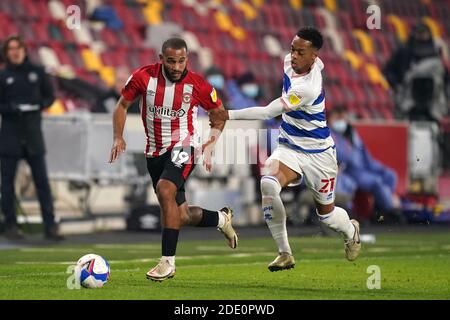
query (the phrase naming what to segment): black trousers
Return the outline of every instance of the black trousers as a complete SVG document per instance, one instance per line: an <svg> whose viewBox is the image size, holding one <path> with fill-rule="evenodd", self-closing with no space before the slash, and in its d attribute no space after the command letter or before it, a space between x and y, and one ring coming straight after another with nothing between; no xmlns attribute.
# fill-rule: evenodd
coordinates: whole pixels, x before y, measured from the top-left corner
<svg viewBox="0 0 450 320"><path fill-rule="evenodd" d="M54 211L51 190L48 179L44 154L37 155L25 155L24 158L30 166L38 197L44 224L45 224L46 230L54 225ZM14 184L18 163L21 158L19 157L14 157L2 156L0 159L1 183L1 210L5 217L5 223L7 227L17 224L15 201L15 193Z"/></svg>

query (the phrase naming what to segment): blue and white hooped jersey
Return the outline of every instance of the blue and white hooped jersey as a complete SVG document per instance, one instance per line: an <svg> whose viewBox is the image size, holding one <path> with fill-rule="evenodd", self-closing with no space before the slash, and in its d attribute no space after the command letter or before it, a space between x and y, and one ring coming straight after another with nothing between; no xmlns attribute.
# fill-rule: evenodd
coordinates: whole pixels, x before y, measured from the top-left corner
<svg viewBox="0 0 450 320"><path fill-rule="evenodd" d="M310 72L304 75L299 75L295 73L291 65L291 55L289 54L285 57L284 64L284 70L283 89L281 98L285 111L282 116L283 121L280 127L279 143L286 145L293 149L310 153L319 153L335 145L327 126L325 114L325 94L322 84L322 76L321 71L324 67L323 62L317 57L311 68Z"/></svg>

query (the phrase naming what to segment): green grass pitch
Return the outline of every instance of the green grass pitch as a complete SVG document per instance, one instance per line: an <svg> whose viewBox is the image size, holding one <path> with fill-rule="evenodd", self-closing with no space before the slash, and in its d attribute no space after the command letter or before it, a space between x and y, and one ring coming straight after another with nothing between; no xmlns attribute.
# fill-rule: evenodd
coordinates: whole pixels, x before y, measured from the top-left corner
<svg viewBox="0 0 450 320"><path fill-rule="evenodd" d="M183 300L208 299L235 299L242 300L267 299L450 299L450 234L445 232L429 233L378 234L376 244L364 244L360 258L354 262L345 261L342 241L337 237L290 237L297 264L292 270L270 273L266 266L275 256L273 240L268 238L247 239L241 234L240 245L236 250L229 249L223 240L199 241L180 241L177 253L177 272L174 278L161 283L151 282L145 278L145 272L157 262L160 251L160 243L138 244L121 244L61 245L0 250L0 299L178 299ZM96 253L102 255L111 263L111 279L102 289L67 289L67 280L70 274L66 273L68 266L87 253ZM369 266L378 266L380 270L380 289L368 289L367 282L372 275Z"/></svg>

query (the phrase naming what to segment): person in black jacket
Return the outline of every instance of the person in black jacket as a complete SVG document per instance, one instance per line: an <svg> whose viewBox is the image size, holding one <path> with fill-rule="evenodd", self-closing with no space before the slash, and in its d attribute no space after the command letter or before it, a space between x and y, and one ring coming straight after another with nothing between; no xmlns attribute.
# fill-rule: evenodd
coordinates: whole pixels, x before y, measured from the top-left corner
<svg viewBox="0 0 450 320"><path fill-rule="evenodd" d="M5 217L5 223L6 227L5 236L11 239L22 239L23 235L17 224L15 204L14 182L19 160L25 158L30 166L35 184L45 227L45 238L53 240L59 240L63 238L57 234L57 226L55 222L52 196L47 174L45 159L45 147L41 125L41 110L50 106L54 100L53 89L49 77L42 67L36 66L27 60L25 44L19 36L11 36L4 42L3 53L6 64L5 68L0 71L0 108L1 120L0 139L1 209Z"/></svg>
<svg viewBox="0 0 450 320"><path fill-rule="evenodd" d="M439 122L447 113L447 89L450 84L450 76L442 60L442 48L435 40L430 29L425 23L419 22L412 29L408 40L406 44L395 51L389 59L383 69L383 73L395 93L396 107L395 111L397 118L415 121L434 121Z"/></svg>

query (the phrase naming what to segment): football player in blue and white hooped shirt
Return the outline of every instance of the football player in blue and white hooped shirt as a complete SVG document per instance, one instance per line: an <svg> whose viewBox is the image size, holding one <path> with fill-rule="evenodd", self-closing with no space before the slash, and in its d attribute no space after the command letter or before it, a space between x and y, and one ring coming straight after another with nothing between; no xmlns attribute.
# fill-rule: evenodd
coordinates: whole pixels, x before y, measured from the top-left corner
<svg viewBox="0 0 450 320"><path fill-rule="evenodd" d="M284 63L284 78L282 95L265 107L254 107L241 110L224 111L219 115L222 121L230 120L269 119L282 114L283 121L280 127L279 145L266 162L266 175L261 178L262 208L265 220L278 247L278 256L269 266L270 271L294 268L295 262L288 240L286 225L286 212L280 197L280 190L290 184L298 184L304 176L307 185L313 193L319 221L344 237L346 258L351 261L356 259L360 251L359 224L356 220L350 220L346 210L334 205L337 165L334 143L325 119L325 92L323 87L321 71L325 66L317 55L323 43L322 35L314 28L306 27L299 30L291 44L291 52L286 57Z"/></svg>

